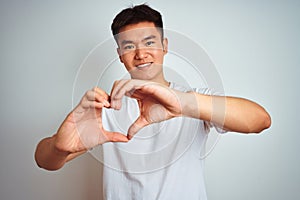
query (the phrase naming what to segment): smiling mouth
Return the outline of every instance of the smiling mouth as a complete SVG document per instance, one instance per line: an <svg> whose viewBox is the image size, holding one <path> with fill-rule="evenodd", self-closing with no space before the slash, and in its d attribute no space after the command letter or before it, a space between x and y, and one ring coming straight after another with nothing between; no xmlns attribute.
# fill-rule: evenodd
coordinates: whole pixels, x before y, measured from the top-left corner
<svg viewBox="0 0 300 200"><path fill-rule="evenodd" d="M144 63L136 66L137 68L142 69L148 67L153 63L151 62L147 63Z"/></svg>

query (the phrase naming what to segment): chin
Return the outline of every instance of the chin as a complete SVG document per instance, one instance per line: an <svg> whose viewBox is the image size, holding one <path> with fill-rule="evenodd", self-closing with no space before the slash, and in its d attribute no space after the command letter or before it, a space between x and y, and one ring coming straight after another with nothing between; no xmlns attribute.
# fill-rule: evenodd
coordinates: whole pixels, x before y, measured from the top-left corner
<svg viewBox="0 0 300 200"><path fill-rule="evenodd" d="M148 74L143 74L139 73L137 74L131 74L131 79L148 80L147 81L155 80L154 79L154 77Z"/></svg>

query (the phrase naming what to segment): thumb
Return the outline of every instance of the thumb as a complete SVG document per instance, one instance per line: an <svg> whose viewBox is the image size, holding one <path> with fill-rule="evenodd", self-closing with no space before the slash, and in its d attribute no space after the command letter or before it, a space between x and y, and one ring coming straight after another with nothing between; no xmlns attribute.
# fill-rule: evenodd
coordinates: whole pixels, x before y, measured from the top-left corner
<svg viewBox="0 0 300 200"><path fill-rule="evenodd" d="M145 119L140 116L129 128L128 130L127 137L129 140L132 139L132 138L139 130L148 125L149 125L149 122Z"/></svg>
<svg viewBox="0 0 300 200"><path fill-rule="evenodd" d="M111 132L107 131L106 134L105 134L108 139L109 142L128 142L128 138L124 135L118 132Z"/></svg>

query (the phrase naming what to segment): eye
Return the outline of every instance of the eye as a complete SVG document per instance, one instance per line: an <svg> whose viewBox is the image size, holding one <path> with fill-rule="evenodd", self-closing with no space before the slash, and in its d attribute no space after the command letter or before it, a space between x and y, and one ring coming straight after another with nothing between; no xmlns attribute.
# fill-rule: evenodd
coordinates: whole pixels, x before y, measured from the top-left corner
<svg viewBox="0 0 300 200"><path fill-rule="evenodd" d="M153 41L147 41L146 44L146 46L151 46L155 44L155 42Z"/></svg>
<svg viewBox="0 0 300 200"><path fill-rule="evenodd" d="M122 48L126 50L131 50L135 48L135 46L131 44L130 45L126 45Z"/></svg>

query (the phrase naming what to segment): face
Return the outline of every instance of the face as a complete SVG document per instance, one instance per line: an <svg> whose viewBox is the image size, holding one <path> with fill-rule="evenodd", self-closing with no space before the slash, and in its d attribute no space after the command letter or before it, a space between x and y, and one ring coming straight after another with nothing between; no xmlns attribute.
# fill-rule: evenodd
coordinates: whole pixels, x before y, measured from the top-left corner
<svg viewBox="0 0 300 200"><path fill-rule="evenodd" d="M164 57L167 52L167 39L162 39L159 29L155 27L154 23L150 22L143 22L136 24L128 25L122 28L119 33L117 38L118 44L118 52L120 60L123 63L133 79L149 80L152 81L159 82L164 84L166 82L164 78L163 71L163 63Z"/></svg>

